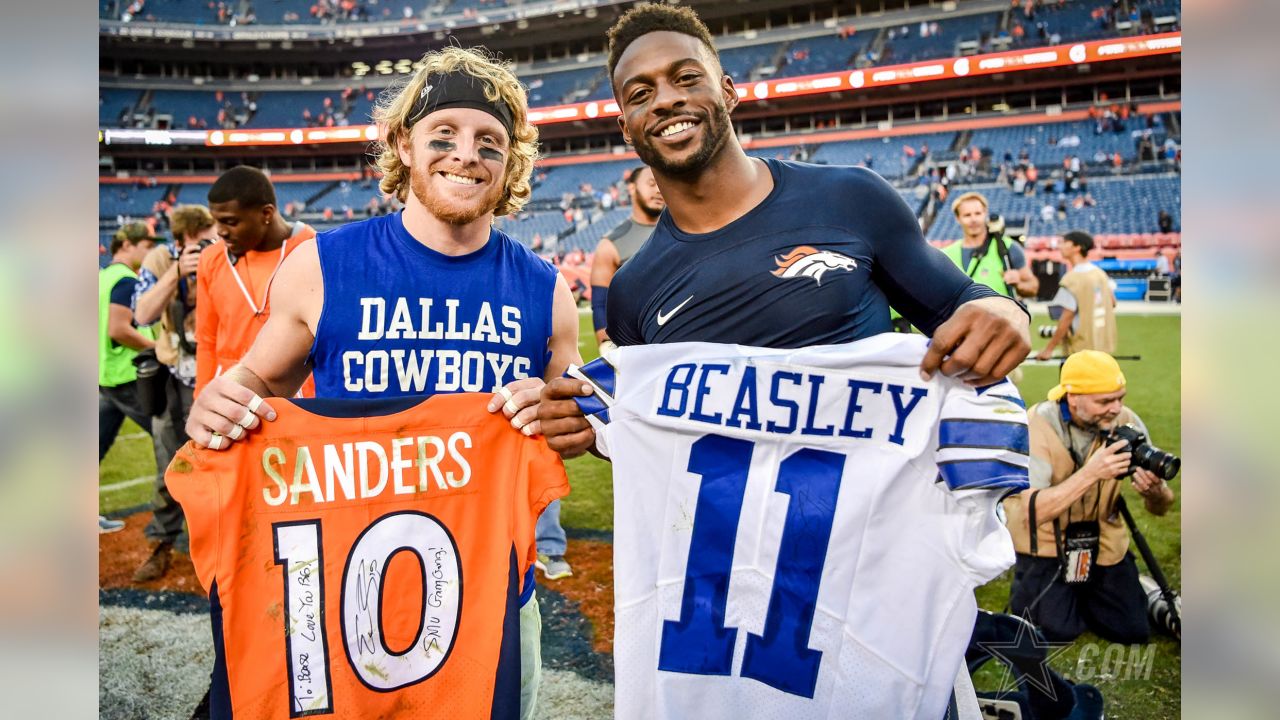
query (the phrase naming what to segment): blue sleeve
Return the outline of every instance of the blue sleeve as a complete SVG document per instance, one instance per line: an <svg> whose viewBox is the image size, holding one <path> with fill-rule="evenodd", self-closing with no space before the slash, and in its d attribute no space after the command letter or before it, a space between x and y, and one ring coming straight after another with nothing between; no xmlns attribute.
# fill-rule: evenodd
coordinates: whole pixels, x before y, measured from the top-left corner
<svg viewBox="0 0 1280 720"><path fill-rule="evenodd" d="M861 174L870 178L864 189L866 204L850 203L857 211L864 231L860 234L872 244L876 260L872 277L892 306L924 333L931 336L936 328L948 319L962 303L981 298L1000 296L994 290L973 281L940 251L926 243L915 215L892 186L872 172L859 169Z"/></svg>
<svg viewBox="0 0 1280 720"><path fill-rule="evenodd" d="M111 289L110 298L110 303L123 306L132 310L132 303L134 296L134 292L137 285L137 279L130 277L126 277L120 279L115 286Z"/></svg>
<svg viewBox="0 0 1280 720"><path fill-rule="evenodd" d="M1015 241L1009 240L1007 244L1011 269L1021 269L1027 265L1027 260L1025 252L1021 244Z"/></svg>
<svg viewBox="0 0 1280 720"><path fill-rule="evenodd" d="M591 285L591 304L593 320L593 330L598 331L607 328L607 308L608 286L596 285Z"/></svg>

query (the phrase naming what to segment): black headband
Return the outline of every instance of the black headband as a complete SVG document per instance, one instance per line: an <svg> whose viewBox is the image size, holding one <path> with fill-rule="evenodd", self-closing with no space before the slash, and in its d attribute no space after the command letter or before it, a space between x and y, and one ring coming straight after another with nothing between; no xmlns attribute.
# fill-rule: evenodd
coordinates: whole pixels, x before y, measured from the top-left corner
<svg viewBox="0 0 1280 720"><path fill-rule="evenodd" d="M435 111L453 107L473 108L488 113L500 122L506 131L510 140L514 140L513 113L506 103L490 101L485 94L486 82L474 76L457 71L445 74L430 74L414 103L405 125L405 129L411 129L416 123Z"/></svg>

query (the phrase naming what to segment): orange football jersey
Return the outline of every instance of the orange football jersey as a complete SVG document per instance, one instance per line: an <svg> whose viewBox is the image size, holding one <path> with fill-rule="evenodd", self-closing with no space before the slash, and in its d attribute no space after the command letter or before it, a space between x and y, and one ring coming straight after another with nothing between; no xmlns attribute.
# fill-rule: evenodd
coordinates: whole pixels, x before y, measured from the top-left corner
<svg viewBox="0 0 1280 720"><path fill-rule="evenodd" d="M293 233L278 250L263 252L247 252L233 265L225 243L216 242L201 252L197 276L197 371L195 394L199 395L211 380L236 365L248 351L270 315L269 290L275 275L286 256L317 235L314 229L299 221L293 225ZM299 392L298 397L314 397L314 378L309 374Z"/></svg>
<svg viewBox="0 0 1280 720"><path fill-rule="evenodd" d="M536 558L534 527L543 507L569 490L563 464L541 439L530 439L513 430L503 416L486 412L489 395L472 393L389 400L271 400L279 415L225 452L183 446L166 472L166 483L187 514L193 562L202 585L210 591L218 656L211 700L216 715L278 719L312 715L381 718L413 717L482 718L517 716L519 705L518 597L521 578Z"/></svg>

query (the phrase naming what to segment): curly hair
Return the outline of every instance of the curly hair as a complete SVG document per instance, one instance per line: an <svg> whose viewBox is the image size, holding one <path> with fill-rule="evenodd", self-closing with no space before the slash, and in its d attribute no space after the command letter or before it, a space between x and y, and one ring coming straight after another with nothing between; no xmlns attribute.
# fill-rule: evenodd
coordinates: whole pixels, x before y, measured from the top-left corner
<svg viewBox="0 0 1280 720"><path fill-rule="evenodd" d="M174 237L175 241L180 241L190 235L194 235L205 230L214 225L214 220L209 210L201 205L181 205L174 208L169 212L170 228Z"/></svg>
<svg viewBox="0 0 1280 720"><path fill-rule="evenodd" d="M511 110L514 130L503 180L503 193L494 212L497 217L519 212L529 200L532 190L530 180L538 155L537 131L528 121L526 92L507 63L478 49L449 46L423 55L420 69L406 80L394 84L382 92L373 111L373 119L380 129L380 139L374 143L375 164L382 173L379 189L405 203L410 190L411 169L403 163L397 149L399 139L413 129L405 125L428 75L460 71L484 81L486 97L493 102L502 102Z"/></svg>
<svg viewBox="0 0 1280 720"><path fill-rule="evenodd" d="M719 56L708 28L693 10L687 7L658 4L641 4L624 13L608 31L609 46L607 68L611 85L616 66L621 56L633 41L652 32L666 31L684 34L699 40L718 62Z"/></svg>

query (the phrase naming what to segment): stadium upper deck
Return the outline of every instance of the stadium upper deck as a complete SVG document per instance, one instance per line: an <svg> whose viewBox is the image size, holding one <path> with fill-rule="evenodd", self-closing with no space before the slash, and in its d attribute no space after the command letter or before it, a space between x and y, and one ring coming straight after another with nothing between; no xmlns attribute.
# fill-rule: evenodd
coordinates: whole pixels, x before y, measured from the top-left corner
<svg viewBox="0 0 1280 720"><path fill-rule="evenodd" d="M874 18L834 18L786 28L720 35L723 68L740 83L943 58L1174 29L1179 23L1179 6L1169 0L1126 0L1116 12L1087 0L1047 4L1029 17L1024 10L988 0L975 0L949 12L939 9L890 12ZM413 70L409 60L354 62L302 81L240 80L191 73L195 77L123 77L104 69L99 108L99 127L212 129L345 126L368 123L368 112L376 93L397 75ZM604 55L596 51L561 60L520 63L516 69L529 89L531 108L612 99L604 71ZM158 20L194 17L194 9L205 12L208 4L194 0L152 0L143 8ZM540 13L539 4L521 6L528 14ZM291 0L279 0L272 8L289 7ZM430 16L441 5L433 5L423 10ZM391 9L386 2L376 7Z"/></svg>

